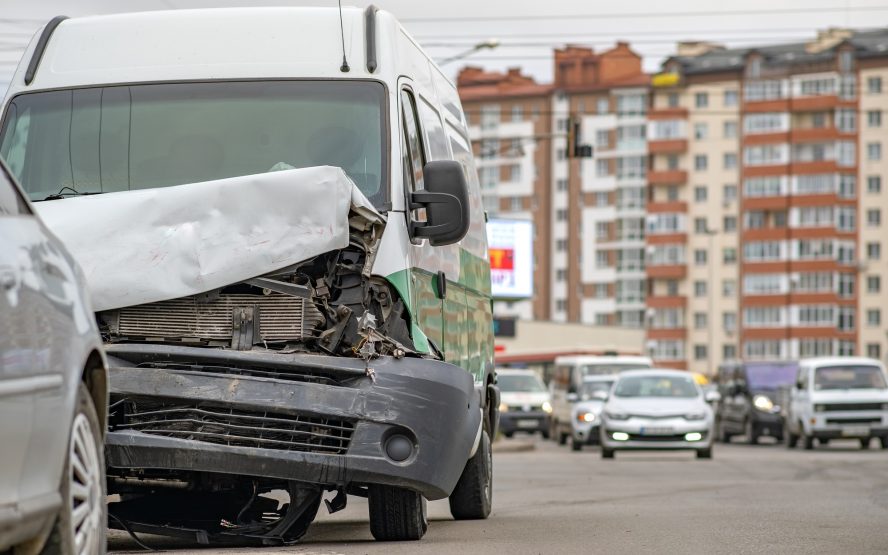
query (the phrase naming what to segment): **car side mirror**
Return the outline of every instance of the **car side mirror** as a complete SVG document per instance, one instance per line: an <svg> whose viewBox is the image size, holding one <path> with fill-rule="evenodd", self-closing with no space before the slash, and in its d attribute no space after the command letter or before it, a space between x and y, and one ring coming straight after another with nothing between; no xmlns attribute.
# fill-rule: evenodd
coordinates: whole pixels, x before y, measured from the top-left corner
<svg viewBox="0 0 888 555"><path fill-rule="evenodd" d="M466 234L470 224L468 187L461 164L455 161L444 160L428 162L423 169L424 190L414 191L410 196L410 210L426 208L426 222L411 222L410 230L412 238L427 238L432 246L442 246L459 242Z"/></svg>
<svg viewBox="0 0 888 555"><path fill-rule="evenodd" d="M715 403L721 401L721 394L717 391L707 391L704 395L704 400L709 403Z"/></svg>

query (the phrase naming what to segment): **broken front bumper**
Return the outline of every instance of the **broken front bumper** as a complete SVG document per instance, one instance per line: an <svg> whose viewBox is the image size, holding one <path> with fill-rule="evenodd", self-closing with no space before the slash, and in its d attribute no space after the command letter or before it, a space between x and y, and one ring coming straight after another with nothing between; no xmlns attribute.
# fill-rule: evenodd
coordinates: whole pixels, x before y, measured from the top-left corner
<svg viewBox="0 0 888 555"><path fill-rule="evenodd" d="M110 468L199 471L299 481L333 487L370 484L392 485L419 491L430 500L448 497L461 474L481 426L480 398L471 375L455 365L426 359L382 357L371 362L375 378L368 378L363 360L337 357L269 352L243 352L187 347L132 344L108 346L112 406L106 452Z"/></svg>

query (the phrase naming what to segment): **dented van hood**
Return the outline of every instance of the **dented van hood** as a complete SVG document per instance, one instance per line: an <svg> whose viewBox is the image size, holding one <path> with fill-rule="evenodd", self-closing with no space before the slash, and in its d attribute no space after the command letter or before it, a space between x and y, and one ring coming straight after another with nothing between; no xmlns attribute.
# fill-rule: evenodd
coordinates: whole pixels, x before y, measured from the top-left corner
<svg viewBox="0 0 888 555"><path fill-rule="evenodd" d="M47 226L63 241L84 270L96 312L178 298L197 294L280 270L299 262L349 245L349 215L370 222L382 222L382 216L340 168L324 166L273 172L170 187L100 194L36 203L37 211Z"/></svg>

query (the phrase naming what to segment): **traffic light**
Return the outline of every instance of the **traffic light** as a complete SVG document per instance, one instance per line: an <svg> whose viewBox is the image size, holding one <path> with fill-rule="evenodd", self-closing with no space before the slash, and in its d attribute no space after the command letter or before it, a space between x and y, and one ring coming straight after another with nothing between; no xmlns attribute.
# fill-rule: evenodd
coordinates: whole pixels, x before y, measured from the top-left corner
<svg viewBox="0 0 888 555"><path fill-rule="evenodd" d="M593 149L591 145L581 143L580 120L575 116L571 116L568 121L567 154L568 158L591 158L593 155Z"/></svg>

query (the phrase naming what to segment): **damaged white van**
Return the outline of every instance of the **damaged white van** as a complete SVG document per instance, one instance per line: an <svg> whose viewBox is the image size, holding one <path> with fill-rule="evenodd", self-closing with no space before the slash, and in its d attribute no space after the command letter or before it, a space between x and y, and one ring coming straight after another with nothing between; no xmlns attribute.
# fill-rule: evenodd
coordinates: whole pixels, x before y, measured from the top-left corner
<svg viewBox="0 0 888 555"><path fill-rule="evenodd" d="M497 426L498 393L494 383L489 271L483 211L466 123L455 88L389 13L370 9L261 8L171 11L53 20L30 43L3 103L0 151L49 226L73 252L87 275L108 354L111 392L107 446L108 490L120 498L109 505L110 525L133 531L184 536L203 543L252 540L259 544L291 543L306 532L325 494L330 512L344 508L348 495L368 497L372 535L379 540L419 540L427 529L426 500L448 498L455 519L485 518L490 513L492 468L490 440Z"/></svg>

